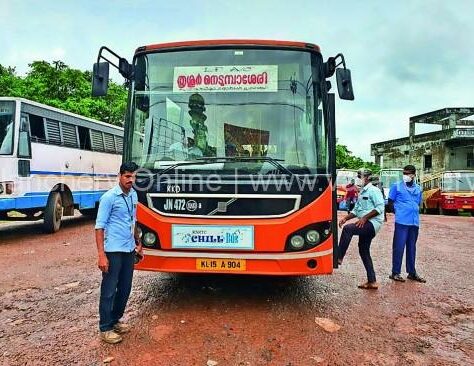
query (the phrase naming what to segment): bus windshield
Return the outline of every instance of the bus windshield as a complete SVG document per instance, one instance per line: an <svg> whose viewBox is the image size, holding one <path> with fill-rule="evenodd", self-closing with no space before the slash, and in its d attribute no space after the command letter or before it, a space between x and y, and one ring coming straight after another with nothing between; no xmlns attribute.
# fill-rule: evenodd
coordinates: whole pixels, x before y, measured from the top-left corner
<svg viewBox="0 0 474 366"><path fill-rule="evenodd" d="M442 185L442 191L449 192L470 192L474 191L474 172L450 172L443 174Z"/></svg>
<svg viewBox="0 0 474 366"><path fill-rule="evenodd" d="M357 172L355 171L339 171L338 173L337 171L336 184L336 185L341 186L345 186L351 182L351 180L358 178L357 177Z"/></svg>
<svg viewBox="0 0 474 366"><path fill-rule="evenodd" d="M397 182L402 180L403 174L403 170L401 169L385 170L383 169L379 171L380 181L383 185L383 187L387 188L387 189L391 187L391 185Z"/></svg>
<svg viewBox="0 0 474 366"><path fill-rule="evenodd" d="M135 80L133 84L129 143L126 149L126 157L145 168L162 170L175 164L188 171L198 169L200 173L212 171L217 174L242 167L251 174L263 174L265 169L272 169L269 160L277 161L287 170L306 174L327 173L327 128L323 110L323 90L322 58L309 52L288 50L238 49L232 48L150 53L137 56L135 64ZM210 164L205 159L227 158L220 164ZM187 164L194 160L197 164Z"/></svg>
<svg viewBox="0 0 474 366"><path fill-rule="evenodd" d="M11 155L13 152L13 142L14 120L14 102L0 101L0 155Z"/></svg>

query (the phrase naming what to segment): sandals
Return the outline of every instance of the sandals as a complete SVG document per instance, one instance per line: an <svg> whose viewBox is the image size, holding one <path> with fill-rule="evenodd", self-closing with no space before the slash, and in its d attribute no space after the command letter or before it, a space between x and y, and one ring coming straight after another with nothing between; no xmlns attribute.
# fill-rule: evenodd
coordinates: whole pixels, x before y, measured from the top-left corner
<svg viewBox="0 0 474 366"><path fill-rule="evenodd" d="M406 280L399 274L393 274L389 276L389 278L395 281L401 282L405 282Z"/></svg>
<svg viewBox="0 0 474 366"><path fill-rule="evenodd" d="M409 274L407 277L407 279L418 282L422 283L426 283L426 279L425 279L421 277L417 274L416 273L414 274Z"/></svg>

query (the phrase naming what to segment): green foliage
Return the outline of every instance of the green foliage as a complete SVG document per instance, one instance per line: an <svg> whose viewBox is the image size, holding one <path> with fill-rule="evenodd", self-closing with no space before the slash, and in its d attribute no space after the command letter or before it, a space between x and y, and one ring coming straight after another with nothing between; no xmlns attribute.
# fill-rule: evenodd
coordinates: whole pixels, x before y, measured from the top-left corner
<svg viewBox="0 0 474 366"><path fill-rule="evenodd" d="M92 75L90 71L82 71L70 68L61 61L53 61L51 64L45 61L35 61L29 65L29 71L25 77L16 76L15 68L0 66L0 96L22 97L31 100L116 125L123 126L127 100L127 89L123 86L110 81L108 96L94 99L91 95L91 83Z"/></svg>
<svg viewBox="0 0 474 366"><path fill-rule="evenodd" d="M380 167L374 163L370 162L365 162L360 158L353 155L351 151L344 145L336 144L336 168L339 169L344 168L349 169L353 169L366 168L371 169L374 174L378 174Z"/></svg>

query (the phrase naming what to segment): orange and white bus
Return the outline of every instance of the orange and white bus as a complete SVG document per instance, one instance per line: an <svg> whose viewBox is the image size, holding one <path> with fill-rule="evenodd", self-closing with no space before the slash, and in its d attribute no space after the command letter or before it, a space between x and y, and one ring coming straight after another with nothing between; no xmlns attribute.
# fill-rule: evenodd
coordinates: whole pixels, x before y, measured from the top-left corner
<svg viewBox="0 0 474 366"><path fill-rule="evenodd" d="M423 191L422 200L423 213L436 213L450 215L456 214L460 211L470 212L474 215L474 170L458 170L454 171L447 171L435 174L421 182Z"/></svg>
<svg viewBox="0 0 474 366"><path fill-rule="evenodd" d="M125 129L124 160L136 162L141 168L137 175L136 188L139 198L137 219L141 229L145 258L136 265L136 269L169 272L205 272L274 275L310 275L331 273L335 264L333 254L337 246L335 193L331 188L335 178L335 143L334 94L330 93L328 79L336 72L340 99L353 99L350 73L341 54L324 61L318 46L299 42L248 40L226 40L222 41L199 41L159 44L137 48L131 64L103 46L94 67L93 89L96 96L106 93L109 60L103 55L106 51L119 58L118 70L130 80L129 106Z"/></svg>

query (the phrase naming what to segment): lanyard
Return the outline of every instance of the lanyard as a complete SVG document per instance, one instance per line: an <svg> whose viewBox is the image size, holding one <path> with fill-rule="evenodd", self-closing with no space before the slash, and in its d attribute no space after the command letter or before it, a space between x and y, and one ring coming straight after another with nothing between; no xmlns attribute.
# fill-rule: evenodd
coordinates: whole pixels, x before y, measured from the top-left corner
<svg viewBox="0 0 474 366"><path fill-rule="evenodd" d="M132 197L130 197L131 203L131 204L132 209L130 209L130 208L124 194L121 195L124 200L125 204L126 203L128 214L129 212L131 222L133 222L133 202Z"/></svg>

